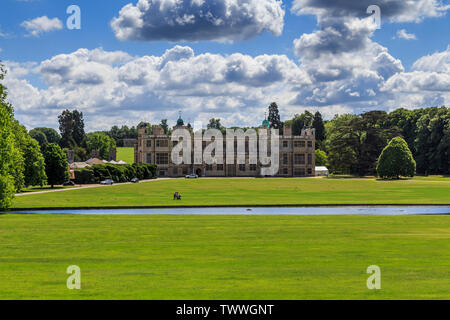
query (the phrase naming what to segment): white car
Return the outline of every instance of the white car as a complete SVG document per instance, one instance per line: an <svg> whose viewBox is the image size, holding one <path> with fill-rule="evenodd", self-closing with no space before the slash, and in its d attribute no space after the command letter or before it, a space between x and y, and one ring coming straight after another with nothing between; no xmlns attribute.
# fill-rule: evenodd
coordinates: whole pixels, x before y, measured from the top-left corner
<svg viewBox="0 0 450 320"><path fill-rule="evenodd" d="M198 179L199 178L198 175L194 174L189 174L191 175L187 175L186 178L189 179Z"/></svg>
<svg viewBox="0 0 450 320"><path fill-rule="evenodd" d="M108 179L103 181L102 180L101 185L113 185L114 183L114 181L110 179Z"/></svg>

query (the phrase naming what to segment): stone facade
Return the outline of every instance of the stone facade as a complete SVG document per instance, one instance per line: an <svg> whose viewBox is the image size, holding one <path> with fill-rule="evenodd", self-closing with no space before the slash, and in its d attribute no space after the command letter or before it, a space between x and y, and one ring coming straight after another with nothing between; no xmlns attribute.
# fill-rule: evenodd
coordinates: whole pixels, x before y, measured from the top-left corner
<svg viewBox="0 0 450 320"><path fill-rule="evenodd" d="M261 168L260 164L250 164L248 152L248 141L245 145L246 152L245 156L246 164L237 164L237 152L235 151L235 165L228 165L225 163L226 143L226 138L224 135L224 165L219 164L207 165L206 163L189 165L176 165L172 163L171 158L172 149L178 142L173 142L171 136L165 135L163 129L159 126L154 126L151 128L140 128L138 131L138 142L135 146L135 162L155 164L158 166L158 175L161 177L183 177L189 174L194 173L201 177L259 177ZM304 129L300 136L293 136L291 128L285 127L282 135L279 141L280 153L278 177L298 177L315 176L315 129ZM174 129L187 129L180 120ZM194 157L194 138L192 138L192 160ZM207 147L208 142L202 142L203 150ZM261 128L258 130L269 130L266 128Z"/></svg>

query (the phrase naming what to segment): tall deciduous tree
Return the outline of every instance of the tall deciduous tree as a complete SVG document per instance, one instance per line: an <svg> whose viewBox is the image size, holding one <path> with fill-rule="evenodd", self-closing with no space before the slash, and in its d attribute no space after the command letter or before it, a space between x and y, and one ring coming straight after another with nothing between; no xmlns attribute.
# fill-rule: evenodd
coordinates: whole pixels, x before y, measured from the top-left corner
<svg viewBox="0 0 450 320"><path fill-rule="evenodd" d="M207 123L207 128L210 129L214 129L221 130L222 127L221 123L221 119L217 118L218 119L213 118L211 120L210 118L208 125Z"/></svg>
<svg viewBox="0 0 450 320"><path fill-rule="evenodd" d="M400 176L409 177L413 177L416 172L416 163L408 146L404 139L397 137L392 139L382 152L378 160L377 170L378 176L384 179L387 178L397 178L397 180Z"/></svg>
<svg viewBox="0 0 450 320"><path fill-rule="evenodd" d="M32 137L39 141L39 140L34 137L34 135L38 135L38 133L41 133L45 135L47 143L55 143L59 144L61 139L61 136L55 129L51 128L39 127L41 128L36 128L31 130L29 133Z"/></svg>
<svg viewBox="0 0 450 320"><path fill-rule="evenodd" d="M318 149L316 149L315 152L315 160L316 166L327 166L328 164L328 158L326 153L325 152L325 151Z"/></svg>
<svg viewBox="0 0 450 320"><path fill-rule="evenodd" d="M307 111L306 110L303 114L294 116L294 119L290 120L285 123L289 126L291 126L293 135L300 135L303 128L312 126L313 120L314 120L314 116L311 112Z"/></svg>
<svg viewBox="0 0 450 320"><path fill-rule="evenodd" d="M85 135L83 113L76 110L72 111L66 110L58 117L59 125L59 129L61 133L61 141L60 143L63 148L73 148L81 145Z"/></svg>
<svg viewBox="0 0 450 320"><path fill-rule="evenodd" d="M277 103L274 102L270 104L269 109L268 121L270 122L270 127L276 129L282 129L283 124L282 123L280 118L279 109Z"/></svg>
<svg viewBox="0 0 450 320"><path fill-rule="evenodd" d="M13 130L15 137L16 142L19 149L23 157L23 171L24 175L23 184L25 187L37 185L43 186L42 185L46 184L46 180L45 167L44 159L39 146L38 142L32 138L28 133L25 127L21 125L17 120L13 120Z"/></svg>
<svg viewBox="0 0 450 320"><path fill-rule="evenodd" d="M46 135L42 132L34 129L29 132L29 133L31 137L32 138L38 142L41 147L48 143L48 141Z"/></svg>
<svg viewBox="0 0 450 320"><path fill-rule="evenodd" d="M316 149L319 149L322 145L322 143L325 139L325 128L323 120L321 113L317 111L314 116L314 119L312 125L315 130L316 144Z"/></svg>
<svg viewBox="0 0 450 320"><path fill-rule="evenodd" d="M416 152L417 168L418 172L425 174L446 174L450 173L450 109L444 107L440 108L429 108L426 113L421 116L417 122L416 136L414 144Z"/></svg>
<svg viewBox="0 0 450 320"><path fill-rule="evenodd" d="M5 130L10 129L13 136L13 147L9 156L7 157L12 159L12 166L9 167L11 171L12 177L14 178L14 182L15 192L20 192L24 185L24 177L23 173L24 169L23 161L23 157L18 144L17 140L15 127L16 123L14 117L14 111L13 107L10 103L6 102L7 92L6 88L0 82L0 106L3 110L3 117L5 117ZM0 62L0 80L3 80L6 73L6 71Z"/></svg>
<svg viewBox="0 0 450 320"><path fill-rule="evenodd" d="M87 152L90 153L94 150L99 150L100 154L103 159L108 159L109 157L109 152L111 148L116 148L116 141L104 133L102 132L94 132L86 135L86 140Z"/></svg>
<svg viewBox="0 0 450 320"><path fill-rule="evenodd" d="M15 191L15 181L14 177L15 171L15 160L18 154L18 150L15 144L14 136L12 131L11 118L6 106L0 100L0 209L6 209L10 207Z"/></svg>
<svg viewBox="0 0 450 320"><path fill-rule="evenodd" d="M23 152L24 162L25 167L24 168L25 186L42 186L47 184L47 178L45 170L45 161L40 148L38 142L33 139L28 139L22 151Z"/></svg>
<svg viewBox="0 0 450 320"><path fill-rule="evenodd" d="M169 130L168 121L167 119L163 119L162 121L161 119L161 123L160 125L163 129L164 130L164 134L168 134Z"/></svg>
<svg viewBox="0 0 450 320"><path fill-rule="evenodd" d="M67 156L62 150L59 145L54 143L50 143L45 146L44 151L44 156L46 169L46 173L48 181L48 183L52 188L56 185L64 184L69 178L68 163Z"/></svg>

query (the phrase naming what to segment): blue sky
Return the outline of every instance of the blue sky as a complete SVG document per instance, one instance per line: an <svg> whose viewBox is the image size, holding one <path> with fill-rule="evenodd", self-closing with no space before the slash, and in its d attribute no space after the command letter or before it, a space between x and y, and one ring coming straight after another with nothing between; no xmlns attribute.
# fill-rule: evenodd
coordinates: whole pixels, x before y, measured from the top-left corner
<svg viewBox="0 0 450 320"><path fill-rule="evenodd" d="M56 126L56 115L66 108L77 108L84 111L89 130L105 129L113 125L134 125L141 120L156 122L165 117L174 122L179 110L191 121L220 117L228 125L254 125L260 122L269 103L273 100L279 103L283 119L306 110L320 110L327 119L338 113L352 112L358 113L371 109L391 110L397 107L415 108L449 103L450 33L449 5L447 1L415 0L416 6L403 7L404 1L384 0L366 2L381 6L382 27L376 30L364 11L366 0L355 10L350 1L298 0L288 1L266 0L222 0L223 5L233 9L230 15L222 17L221 7L208 0L200 6L192 5L193 0L161 0L141 0L142 27L136 27L137 0L84 1L44 0L3 0L0 15L0 58L10 70L6 82L17 117L30 128L37 126ZM74 3L81 8L81 30L67 30L66 25L66 8ZM218 22L217 28L202 15L208 9ZM119 11L127 5L131 8L126 14ZM166 56L174 57L166 64L162 64ZM127 28L130 23L136 24L132 29ZM88 49L81 55L79 49ZM110 59L99 58L109 54ZM114 18L118 19L115 25L111 23ZM138 80L136 73L143 73Z"/></svg>

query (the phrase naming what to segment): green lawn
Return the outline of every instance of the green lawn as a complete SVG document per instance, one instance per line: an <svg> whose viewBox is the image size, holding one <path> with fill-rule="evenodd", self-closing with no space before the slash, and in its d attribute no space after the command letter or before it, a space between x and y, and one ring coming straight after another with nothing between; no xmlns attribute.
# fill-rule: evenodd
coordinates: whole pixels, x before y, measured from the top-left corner
<svg viewBox="0 0 450 320"><path fill-rule="evenodd" d="M431 181L450 181L450 176L435 175L433 176L417 176L413 178L414 180Z"/></svg>
<svg viewBox="0 0 450 320"><path fill-rule="evenodd" d="M450 299L450 216L72 216L18 215L0 215L0 299ZM69 291L66 287L66 270L69 265L78 265L81 269L82 290ZM366 268L372 264L381 267L381 291L371 291L366 288Z"/></svg>
<svg viewBox="0 0 450 320"><path fill-rule="evenodd" d="M134 162L134 148L130 147L128 148L122 147L118 147L117 149L117 153L116 157L117 161L121 161L120 160L124 161L129 164L133 164Z"/></svg>
<svg viewBox="0 0 450 320"><path fill-rule="evenodd" d="M21 193L27 193L38 192L47 191L58 190L75 188L77 186L54 186L54 188L52 188L51 186L47 186L39 187L41 186L36 186L34 187L29 187L22 190Z"/></svg>
<svg viewBox="0 0 450 320"><path fill-rule="evenodd" d="M177 179L146 182L138 184L120 185L109 187L83 189L43 194L32 194L15 198L13 208L85 207L160 206L190 205L195 206L228 205L295 205L328 204L450 204L450 182L444 180L435 182L415 180L383 181L372 179L201 179L195 180ZM173 201L173 195L177 190L182 196L182 201Z"/></svg>

